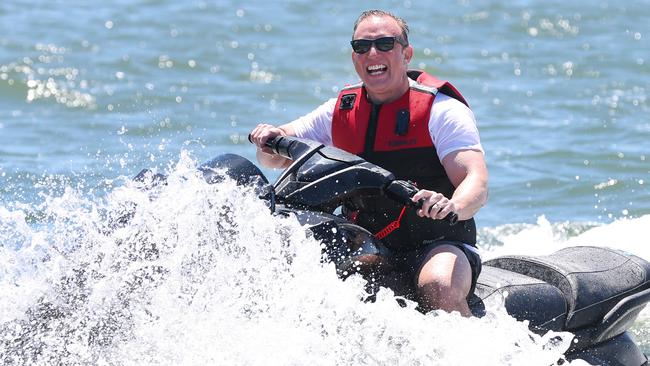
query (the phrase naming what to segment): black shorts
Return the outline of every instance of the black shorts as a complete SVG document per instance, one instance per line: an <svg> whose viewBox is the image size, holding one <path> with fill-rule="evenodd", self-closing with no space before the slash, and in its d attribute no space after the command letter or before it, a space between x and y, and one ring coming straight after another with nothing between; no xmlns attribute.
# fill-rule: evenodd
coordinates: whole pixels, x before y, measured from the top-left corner
<svg viewBox="0 0 650 366"><path fill-rule="evenodd" d="M427 245L419 249L403 253L395 253L393 265L400 271L405 272L411 276L417 282L416 276L423 266L428 253L436 247L440 245L452 245L458 248L464 253L468 260L471 268L472 281L470 290L467 296L468 300L475 290L478 277L482 268L482 264L480 255L475 247L456 241L450 241L440 240Z"/></svg>

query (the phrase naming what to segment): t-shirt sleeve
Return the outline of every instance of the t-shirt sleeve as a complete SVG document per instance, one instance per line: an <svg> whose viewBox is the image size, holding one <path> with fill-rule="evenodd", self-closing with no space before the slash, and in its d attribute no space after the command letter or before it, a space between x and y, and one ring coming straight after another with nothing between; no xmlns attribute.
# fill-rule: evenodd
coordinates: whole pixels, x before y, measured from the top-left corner
<svg viewBox="0 0 650 366"><path fill-rule="evenodd" d="M333 113L336 103L336 98L332 98L321 105L311 112L289 123L293 129L297 137L313 140L328 145L332 145L332 137L331 130Z"/></svg>
<svg viewBox="0 0 650 366"><path fill-rule="evenodd" d="M429 131L440 161L451 152L462 150L474 150L484 152L480 139L474 115L470 109L463 103L453 98L439 92L433 103L429 123Z"/></svg>

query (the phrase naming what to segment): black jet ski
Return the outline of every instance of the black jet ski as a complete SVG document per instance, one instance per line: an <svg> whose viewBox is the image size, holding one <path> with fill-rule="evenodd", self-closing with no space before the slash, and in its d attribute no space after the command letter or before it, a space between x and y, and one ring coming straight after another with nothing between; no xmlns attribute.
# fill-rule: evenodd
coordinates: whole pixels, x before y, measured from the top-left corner
<svg viewBox="0 0 650 366"><path fill-rule="evenodd" d="M532 331L543 334L549 331L568 331L576 336L565 356L568 360L579 359L598 365L648 365L648 359L640 350L627 331L650 299L650 263L634 255L605 247L568 247L548 256L504 256L484 262L474 295L469 300L471 311L479 317L485 314L485 303L496 297L502 298L509 314L520 321L527 320ZM388 286L397 294L408 298L415 292L412 284L393 272L389 264L390 250L365 229L346 220L340 213L339 208L362 197L384 196L406 205L415 205L410 198L417 190L410 182L399 180L390 172L342 150L315 142L291 137L279 137L268 142L267 146L277 153L294 161L271 185L257 166L239 155L225 154L199 167L208 182L222 181L224 172L239 183L254 185L276 215L294 215L314 236L325 244L324 259L334 262L339 276L345 278L353 273L360 273L368 279L370 293L379 286ZM458 218L452 215L446 218L452 226Z"/></svg>

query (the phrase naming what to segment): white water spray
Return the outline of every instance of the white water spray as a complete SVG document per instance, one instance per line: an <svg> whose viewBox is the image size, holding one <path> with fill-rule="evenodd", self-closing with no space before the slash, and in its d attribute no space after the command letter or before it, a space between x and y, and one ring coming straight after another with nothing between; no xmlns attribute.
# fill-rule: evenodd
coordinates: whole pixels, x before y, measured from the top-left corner
<svg viewBox="0 0 650 366"><path fill-rule="evenodd" d="M552 333L542 336L529 332L527 325L508 316L500 303L488 304L486 317L468 319L442 312L419 313L412 302L401 308L390 291L382 289L374 303L365 302L364 280L354 276L344 282L338 279L332 264L321 263L321 247L293 218L273 216L251 189L236 186L232 180L210 185L204 182L191 159L183 157L170 172L166 184L144 190L145 185L128 182L105 198L85 197L83 192L70 188L62 195L44 197L38 225L27 225L23 209L0 208L0 227L5 241L2 247L0 289L4 295L0 301L0 351L6 364L119 364L194 365L198 364L277 365L309 364L320 365L468 365L549 365L559 360L571 341L571 335Z"/></svg>

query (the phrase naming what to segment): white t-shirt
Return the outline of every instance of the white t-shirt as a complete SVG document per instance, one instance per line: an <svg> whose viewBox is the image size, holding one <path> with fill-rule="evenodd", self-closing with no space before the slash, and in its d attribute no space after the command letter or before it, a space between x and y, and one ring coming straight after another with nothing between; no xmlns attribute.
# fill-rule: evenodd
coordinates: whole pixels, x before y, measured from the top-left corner
<svg viewBox="0 0 650 366"><path fill-rule="evenodd" d="M434 100L431 110L428 128L440 161L451 152L462 150L475 150L483 152L474 115L466 105L455 99L439 92ZM333 97L310 113L295 120L290 123L297 137L313 140L328 145L332 145L332 118L337 99Z"/></svg>

